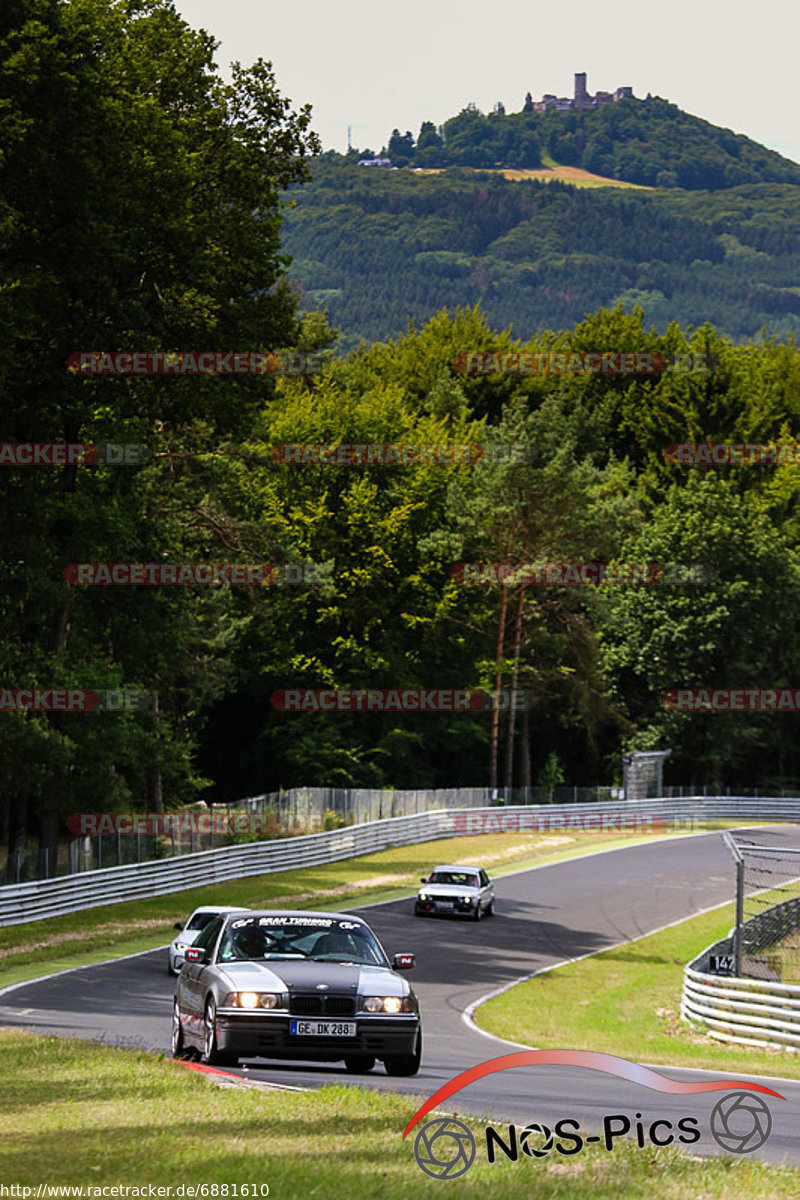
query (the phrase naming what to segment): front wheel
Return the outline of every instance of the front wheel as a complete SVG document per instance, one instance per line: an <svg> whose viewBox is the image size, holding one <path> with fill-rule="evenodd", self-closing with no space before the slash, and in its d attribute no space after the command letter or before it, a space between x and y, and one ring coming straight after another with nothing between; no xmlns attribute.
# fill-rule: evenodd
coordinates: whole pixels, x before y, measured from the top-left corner
<svg viewBox="0 0 800 1200"><path fill-rule="evenodd" d="M481 920L483 915L483 914L479 900L476 904L474 915L474 919L476 922Z"/></svg>
<svg viewBox="0 0 800 1200"><path fill-rule="evenodd" d="M422 1039L420 1030L417 1036L415 1051L409 1055L400 1055L390 1056L384 1059L384 1065L387 1075L394 1076L413 1076L417 1074L420 1068Z"/></svg>
<svg viewBox="0 0 800 1200"><path fill-rule="evenodd" d="M361 1074L370 1072L373 1068L375 1064L375 1060L374 1056L364 1055L351 1055L344 1058L345 1066L348 1072Z"/></svg>
<svg viewBox="0 0 800 1200"><path fill-rule="evenodd" d="M495 913L494 905L495 901L492 899L489 904L486 910L486 915L489 917L494 917Z"/></svg>
<svg viewBox="0 0 800 1200"><path fill-rule="evenodd" d="M200 1060L207 1065L234 1065L239 1061L235 1057L219 1050L217 1045L216 1028L216 1007L213 999L209 998L206 1005L204 1023L204 1034L203 1049Z"/></svg>
<svg viewBox="0 0 800 1200"><path fill-rule="evenodd" d="M173 1012L171 1038L171 1049L172 1057L178 1059L183 1058L186 1052L186 1048L183 1035L183 1030L181 1022L178 1003L175 999L173 1006Z"/></svg>

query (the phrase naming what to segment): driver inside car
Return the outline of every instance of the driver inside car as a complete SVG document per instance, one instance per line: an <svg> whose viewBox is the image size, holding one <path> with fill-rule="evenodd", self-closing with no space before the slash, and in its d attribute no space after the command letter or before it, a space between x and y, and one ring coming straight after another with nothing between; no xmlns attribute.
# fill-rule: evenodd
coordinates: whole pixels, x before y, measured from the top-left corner
<svg viewBox="0 0 800 1200"><path fill-rule="evenodd" d="M341 958L351 959L356 952L353 940L349 934L339 931L332 931L324 934L319 938L314 948L314 955L334 956Z"/></svg>
<svg viewBox="0 0 800 1200"><path fill-rule="evenodd" d="M263 932L257 927L250 926L239 930L232 931L228 944L222 950L221 959L256 960L264 958L267 949Z"/></svg>

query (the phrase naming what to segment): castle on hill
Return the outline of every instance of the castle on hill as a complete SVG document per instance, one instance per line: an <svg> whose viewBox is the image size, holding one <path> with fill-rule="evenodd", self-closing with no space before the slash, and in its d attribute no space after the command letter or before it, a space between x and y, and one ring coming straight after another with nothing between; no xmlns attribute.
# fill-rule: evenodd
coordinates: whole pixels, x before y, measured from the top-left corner
<svg viewBox="0 0 800 1200"><path fill-rule="evenodd" d="M598 91L594 96L588 93L586 87L586 72L574 74L574 94L572 98L556 96L552 94L544 94L541 101L533 102L530 92L527 94L523 111L543 112L549 109L564 110L577 109L582 110L598 107L604 104L618 101L624 98L633 98L633 87L619 87L613 92Z"/></svg>

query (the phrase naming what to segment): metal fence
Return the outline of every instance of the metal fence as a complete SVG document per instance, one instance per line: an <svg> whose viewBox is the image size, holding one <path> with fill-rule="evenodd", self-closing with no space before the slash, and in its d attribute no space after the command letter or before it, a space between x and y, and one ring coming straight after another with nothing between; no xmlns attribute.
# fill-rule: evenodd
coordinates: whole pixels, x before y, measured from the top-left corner
<svg viewBox="0 0 800 1200"><path fill-rule="evenodd" d="M0 882L14 884L53 878L81 872L154 861L259 840L297 836L384 819L446 809L503 806L598 804L623 799L621 787L560 785L553 788L535 787L507 789L499 788L408 789L404 790L306 787L255 796L218 806L191 806L182 812L218 814L256 814L263 819L257 834L201 832L191 827L157 836L142 833L98 833L80 837L51 848L16 851L7 856L4 872L0 867ZM665 787L661 796L670 800L707 794L682 787ZM762 792L745 789L736 792L739 797L762 797ZM770 798L792 798L796 793L780 791Z"/></svg>
<svg viewBox="0 0 800 1200"><path fill-rule="evenodd" d="M261 818L257 833L199 832L188 819L184 828L154 836L143 832L90 834L49 849L18 850L9 855L0 881L10 884L50 878L91 870L156 860L258 840L303 835L382 819L453 808L560 803L582 803L616 799L620 788L561 786L551 789L537 787L509 789L470 788L393 790L308 787L255 796L227 804L194 806L166 817L207 815L210 819L244 813Z"/></svg>
<svg viewBox="0 0 800 1200"><path fill-rule="evenodd" d="M102 868L60 878L16 884L0 888L0 924L17 924L88 908L194 888L227 880L331 862L387 848L445 837L485 833L592 828L614 833L626 829L692 828L697 823L718 819L734 821L800 821L800 801L786 798L696 797L687 799L535 806L491 806L443 810L384 819L325 832L221 848L149 862Z"/></svg>
<svg viewBox="0 0 800 1200"><path fill-rule="evenodd" d="M725 840L736 862L736 922L733 938L735 975L785 983L800 983L800 848L768 843L768 834L760 833L758 842L742 834L725 834Z"/></svg>

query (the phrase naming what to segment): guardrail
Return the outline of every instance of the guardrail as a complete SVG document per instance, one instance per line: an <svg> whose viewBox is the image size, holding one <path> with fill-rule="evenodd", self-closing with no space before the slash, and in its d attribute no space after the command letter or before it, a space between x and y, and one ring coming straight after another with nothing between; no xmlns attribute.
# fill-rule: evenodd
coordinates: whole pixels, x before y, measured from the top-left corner
<svg viewBox="0 0 800 1200"><path fill-rule="evenodd" d="M710 955L734 955L734 928L729 936L708 947L685 968L680 1016L689 1023L702 1024L709 1036L721 1041L756 1046L800 1048L800 985L784 984L767 980L712 974L708 971ZM766 913L752 920L763 922ZM744 933L750 921L741 926Z"/></svg>
<svg viewBox="0 0 800 1200"><path fill-rule="evenodd" d="M0 888L0 925L24 923L85 909L181 891L233 879L328 863L401 845L419 843L444 837L506 831L591 829L630 830L632 825L657 830L661 822L679 823L717 819L740 821L800 821L800 798L696 797L679 800L662 799L605 803L454 809L386 819L333 831L205 851L147 863L139 863Z"/></svg>

